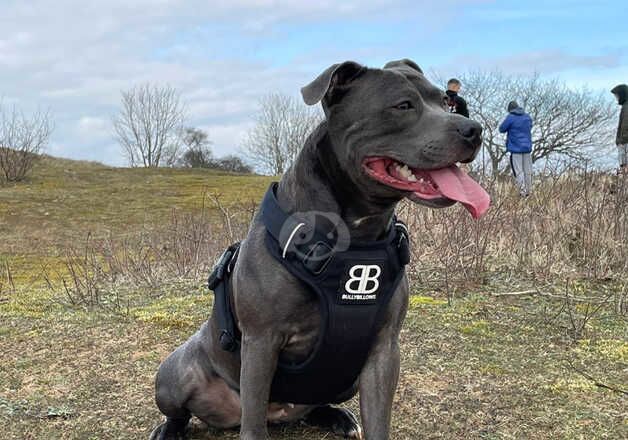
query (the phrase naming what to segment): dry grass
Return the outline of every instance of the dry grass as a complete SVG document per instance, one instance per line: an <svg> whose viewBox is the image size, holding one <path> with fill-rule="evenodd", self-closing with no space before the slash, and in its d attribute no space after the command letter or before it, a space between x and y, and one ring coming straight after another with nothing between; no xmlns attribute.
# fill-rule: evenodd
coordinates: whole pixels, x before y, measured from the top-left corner
<svg viewBox="0 0 628 440"><path fill-rule="evenodd" d="M485 219L473 223L459 207L438 212L406 205L402 211L413 232L414 246L411 273L415 293L402 335L402 375L394 407L392 439L615 439L628 437L625 390L628 379L626 202L624 190L608 176L574 174L557 180L547 179L533 198L520 201L506 184L496 184L492 190L497 203ZM213 299L203 288L203 278L215 255L231 240L244 234L252 206L264 192L269 178L171 170L116 170L98 165L48 159L36 170L29 184L0 188L0 353L0 419L5 439L144 439L161 416L153 404L153 378L160 361L208 317ZM327 434L301 426L273 427L273 439L330 439ZM237 439L237 433L197 430L193 439ZM209 195L221 192L220 210ZM231 232L225 230L226 218L230 218Z"/></svg>
<svg viewBox="0 0 628 440"><path fill-rule="evenodd" d="M625 280L628 269L628 179L620 179L604 174L573 170L558 177L545 177L537 186L531 197L520 200L510 182L486 182L491 189L493 205L485 217L476 222L460 207L444 210L426 210L416 205L406 204L402 207L402 214L412 230L415 268L413 276L417 283L430 289L444 289L453 295L458 290L477 285L489 286L493 282L511 282L515 291L520 284L538 286L554 283L558 280L586 279L591 280Z"/></svg>
<svg viewBox="0 0 628 440"><path fill-rule="evenodd" d="M497 299L476 293L456 301L454 307L431 297L415 297L402 336L402 377L395 402L393 430L395 439L437 438L448 439L477 438L584 438L615 439L626 435L625 397L594 385L569 367L571 361L610 386L625 387L628 356L625 328L608 309L589 324L587 338L574 343L562 329L569 322L565 314L554 320L549 319L560 310L560 303L540 298ZM105 313L84 312L53 303L50 297L36 296L20 304L18 300L2 306L2 341L3 363L0 372L0 416L6 426L4 439L45 438L81 439L98 438L136 439L146 437L153 424L161 418L152 401L152 379L160 360L192 333L208 314L212 300L199 286L175 285L162 292L162 296L132 309L128 317ZM273 439L325 439L319 431L297 427L275 427ZM194 439L237 438L236 433L198 432Z"/></svg>
<svg viewBox="0 0 628 440"><path fill-rule="evenodd" d="M153 226L171 215L173 210L192 210L202 207L204 197L217 194L225 206L256 203L272 179L264 176L239 175L211 170L149 169L140 168L132 169L109 168L96 163L80 162L44 157L36 166L27 184L13 184L0 187L0 235L3 239L0 243L0 255L48 256L54 253L56 247L64 247L69 243L84 239L89 231L96 238L106 237L111 233L119 236L134 232L146 225Z"/></svg>

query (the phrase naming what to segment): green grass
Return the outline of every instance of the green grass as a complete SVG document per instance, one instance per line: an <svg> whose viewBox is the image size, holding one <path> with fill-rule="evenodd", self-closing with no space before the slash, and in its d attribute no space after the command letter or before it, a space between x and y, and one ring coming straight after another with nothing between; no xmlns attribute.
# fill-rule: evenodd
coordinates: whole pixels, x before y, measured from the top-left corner
<svg viewBox="0 0 628 440"><path fill-rule="evenodd" d="M119 288L128 304L117 310L69 306L62 293L45 288L41 280L41 265L59 265L55 247L85 237L87 233L131 233L174 209L197 210L205 191L220 192L226 204L255 201L262 195L270 179L199 171L114 169L95 164L49 159L42 163L28 183L0 188L0 263L10 261L16 288L9 287L0 264L0 425L5 439L144 439L161 417L153 401L153 380L160 361L192 334L211 312L212 300L199 280L171 280L157 289L127 285ZM580 304L568 309L562 299L537 296L495 297L489 293L512 291L515 280L508 279L458 293L451 305L441 294L416 287L401 337L402 372L393 408L392 439L628 439L626 396L598 386L575 370L580 370L611 388L626 389L628 382L628 325L614 303L603 307L587 322L578 340L571 335L572 319L581 320L587 309ZM298 425L271 427L271 437L278 439L330 439L326 433ZM622 291L621 282L580 282L578 293L600 298ZM193 439L238 439L237 432L196 429ZM557 280L556 292L562 288L562 281ZM356 400L347 404L357 411Z"/></svg>
<svg viewBox="0 0 628 440"><path fill-rule="evenodd" d="M596 320L588 329L589 338L574 343L563 335L559 323L543 323L544 309L559 307L542 298L503 300L477 294L460 299L452 307L439 301L413 301L402 335L402 374L394 406L392 439L436 438L448 439L477 438L493 439L548 438L617 439L628 434L624 397L596 386L569 367L569 362L585 366L587 372L610 386L621 387L627 383L628 346L624 329L604 326L604 319ZM0 306L2 365L0 369L0 418L5 421L5 439L37 438L58 439L110 438L123 439L145 438L160 416L153 403L153 378L160 361L204 322L211 309L211 298L197 286L178 285L166 288L164 294L130 310L128 317L99 311L85 312L52 303L53 298L33 294L31 306L19 293ZM273 428L274 439L317 439L326 437L316 430L295 426ZM203 431L195 433L194 439L237 438L235 432L208 434ZM355 400L350 406L357 409Z"/></svg>
<svg viewBox="0 0 628 440"><path fill-rule="evenodd" d="M87 232L99 235L110 233L123 234L168 216L173 209L188 210L197 209L205 203L210 203L205 196L211 194L217 195L226 207L236 204L257 203L273 178L253 175L240 175L210 170L151 169L137 168L113 168L94 163L74 161L45 157L38 163L29 182L0 187L0 250L0 255L14 255L43 256L50 255L52 248L70 241L84 238Z"/></svg>

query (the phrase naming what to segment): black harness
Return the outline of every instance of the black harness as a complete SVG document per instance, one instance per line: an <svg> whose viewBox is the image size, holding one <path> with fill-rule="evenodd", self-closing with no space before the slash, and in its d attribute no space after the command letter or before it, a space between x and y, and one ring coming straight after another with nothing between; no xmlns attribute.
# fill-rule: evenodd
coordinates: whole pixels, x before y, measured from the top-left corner
<svg viewBox="0 0 628 440"><path fill-rule="evenodd" d="M267 230L265 242L268 250L290 273L306 284L319 301L321 320L319 337L314 349L307 359L297 364L279 362L271 388L271 401L304 404L338 403L351 397L357 390L356 384L378 332L381 328L386 307L404 275L404 266L409 262L409 247L407 229L403 223L395 221L384 239L370 242L348 241L348 232L344 234L340 222L322 231L312 216L288 215L281 209L275 194L277 184L273 183L266 194L261 205L262 220ZM222 349L239 353L240 336L232 314L227 280L233 266L238 249L238 243L225 251L209 279L209 287L214 290Z"/></svg>

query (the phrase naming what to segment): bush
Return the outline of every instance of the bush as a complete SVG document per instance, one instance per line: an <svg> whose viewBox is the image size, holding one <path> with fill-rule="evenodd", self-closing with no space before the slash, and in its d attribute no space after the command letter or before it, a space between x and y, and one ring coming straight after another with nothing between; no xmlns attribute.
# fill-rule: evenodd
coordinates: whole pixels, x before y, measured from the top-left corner
<svg viewBox="0 0 628 440"><path fill-rule="evenodd" d="M210 167L215 169L232 172L239 173L252 173L252 169L249 165L245 164L241 158L233 155L229 155L222 158L217 159L213 161Z"/></svg>
<svg viewBox="0 0 628 440"><path fill-rule="evenodd" d="M0 108L0 167L1 177L8 182L15 182L23 180L31 170L38 159L49 139L52 129L52 124L48 113L38 112L29 117L14 107L9 113Z"/></svg>
<svg viewBox="0 0 628 440"><path fill-rule="evenodd" d="M430 210L407 202L401 206L400 217L407 221L413 240L413 256L409 272L418 289L443 290L451 294L467 289L472 285L490 284L499 279L512 279L537 285L549 283L556 279L625 280L628 265L628 179L600 172L578 169L570 169L554 176L538 176L535 191L530 198L520 199L511 182L494 181L483 184L491 194L493 205L482 219L475 221L460 207L441 210Z"/></svg>

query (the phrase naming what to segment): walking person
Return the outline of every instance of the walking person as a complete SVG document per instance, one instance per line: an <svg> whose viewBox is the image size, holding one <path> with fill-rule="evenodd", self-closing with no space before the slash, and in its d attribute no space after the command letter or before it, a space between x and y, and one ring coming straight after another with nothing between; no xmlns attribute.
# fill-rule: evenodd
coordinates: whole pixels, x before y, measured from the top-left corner
<svg viewBox="0 0 628 440"><path fill-rule="evenodd" d="M516 101L511 101L508 105L507 109L509 113L499 127L500 133L507 133L507 140L506 142L507 150L510 154L510 163L513 174L522 197L526 197L531 194L532 186L532 160L531 156L532 148L532 136L531 132L533 123L532 118L520 107Z"/></svg>
<svg viewBox="0 0 628 440"><path fill-rule="evenodd" d="M451 113L456 113L469 118L469 113L467 104L465 100L460 96L458 94L462 86L461 82L455 78L451 78L447 83L447 88L446 92L447 98L447 105Z"/></svg>
<svg viewBox="0 0 628 440"><path fill-rule="evenodd" d="M619 164L618 174L628 174L628 85L622 84L613 88L611 91L615 96L619 105L621 106L619 121L616 138L616 144L618 148Z"/></svg>

